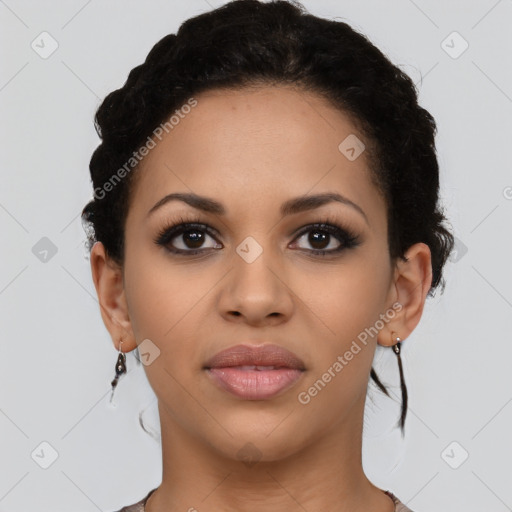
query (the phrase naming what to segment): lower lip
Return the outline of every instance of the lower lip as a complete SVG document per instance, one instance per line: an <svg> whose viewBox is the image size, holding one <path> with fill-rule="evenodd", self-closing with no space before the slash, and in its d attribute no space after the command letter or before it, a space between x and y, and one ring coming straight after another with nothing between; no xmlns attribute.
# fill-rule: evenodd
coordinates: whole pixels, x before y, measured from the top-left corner
<svg viewBox="0 0 512 512"><path fill-rule="evenodd" d="M236 367L226 367L222 368L213 368L207 369L207 373L214 379L212 380L223 389L241 398L248 400L262 400L271 398L283 392L288 389L299 380L303 373L301 370L285 368L270 370L242 370Z"/></svg>

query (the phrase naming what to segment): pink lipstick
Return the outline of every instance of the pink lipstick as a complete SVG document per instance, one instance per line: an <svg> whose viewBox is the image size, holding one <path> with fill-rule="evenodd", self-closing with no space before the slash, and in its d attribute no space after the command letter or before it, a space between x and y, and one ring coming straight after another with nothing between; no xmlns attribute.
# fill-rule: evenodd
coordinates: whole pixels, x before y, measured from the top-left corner
<svg viewBox="0 0 512 512"><path fill-rule="evenodd" d="M221 388L240 398L248 400L265 400L283 393L296 383L300 378L305 370L304 362L293 353L277 345L236 345L220 352L207 361L204 367L213 382Z"/></svg>

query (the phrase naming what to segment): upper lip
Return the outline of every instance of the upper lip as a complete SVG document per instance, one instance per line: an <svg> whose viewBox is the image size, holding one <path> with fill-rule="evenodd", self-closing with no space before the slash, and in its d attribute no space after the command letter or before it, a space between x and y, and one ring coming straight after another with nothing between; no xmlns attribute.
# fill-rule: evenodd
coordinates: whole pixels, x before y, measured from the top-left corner
<svg viewBox="0 0 512 512"><path fill-rule="evenodd" d="M280 346L274 344L258 345L260 346L242 344L230 347L216 354L206 362L204 368L214 368L243 366L272 366L303 370L305 369L303 361L292 352Z"/></svg>

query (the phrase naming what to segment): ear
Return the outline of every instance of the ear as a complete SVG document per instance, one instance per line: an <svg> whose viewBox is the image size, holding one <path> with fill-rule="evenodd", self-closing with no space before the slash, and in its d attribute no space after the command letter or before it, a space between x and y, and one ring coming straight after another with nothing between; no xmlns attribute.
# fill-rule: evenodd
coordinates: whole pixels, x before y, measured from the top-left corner
<svg viewBox="0 0 512 512"><path fill-rule="evenodd" d="M390 289L389 298L389 304L397 303L401 304L401 309L395 308L396 314L384 327L378 334L378 343L384 346L391 346L396 343L395 339L398 335L403 341L410 335L420 321L426 298L432 282L431 249L424 243L416 243L409 248L405 255L405 260L399 259L396 265L394 279Z"/></svg>
<svg viewBox="0 0 512 512"><path fill-rule="evenodd" d="M137 346L129 316L125 294L122 267L115 263L107 254L104 245L100 242L96 242L91 249L90 260L92 275L100 306L101 314L104 323L112 338L114 346L119 350L119 342L123 341L122 348L122 352L128 352L132 350Z"/></svg>

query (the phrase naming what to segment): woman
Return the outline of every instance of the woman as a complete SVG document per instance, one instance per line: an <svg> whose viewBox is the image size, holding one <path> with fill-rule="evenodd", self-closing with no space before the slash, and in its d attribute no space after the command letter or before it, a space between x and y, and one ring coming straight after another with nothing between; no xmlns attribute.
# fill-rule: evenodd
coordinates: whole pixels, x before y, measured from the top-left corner
<svg viewBox="0 0 512 512"><path fill-rule="evenodd" d="M368 41L346 24L313 17L299 3L238 0L184 22L176 34L168 35L156 44L143 64L132 70L124 86L108 95L96 113L96 125L102 141L90 160L94 197L83 210L91 252L91 268L103 319L119 352L113 389L126 369L124 354L138 348L149 381L157 397L161 426L163 473L161 485L122 511L304 511L382 512L411 511L391 491L378 488L364 474L361 461L363 414L369 380L388 393L371 366L377 343L395 352L402 382L402 413L399 423L403 433L408 401L399 348L419 323L427 295L443 284L442 271L454 241L438 203L439 179L434 139L436 126L430 114L418 105L414 83Z"/></svg>

